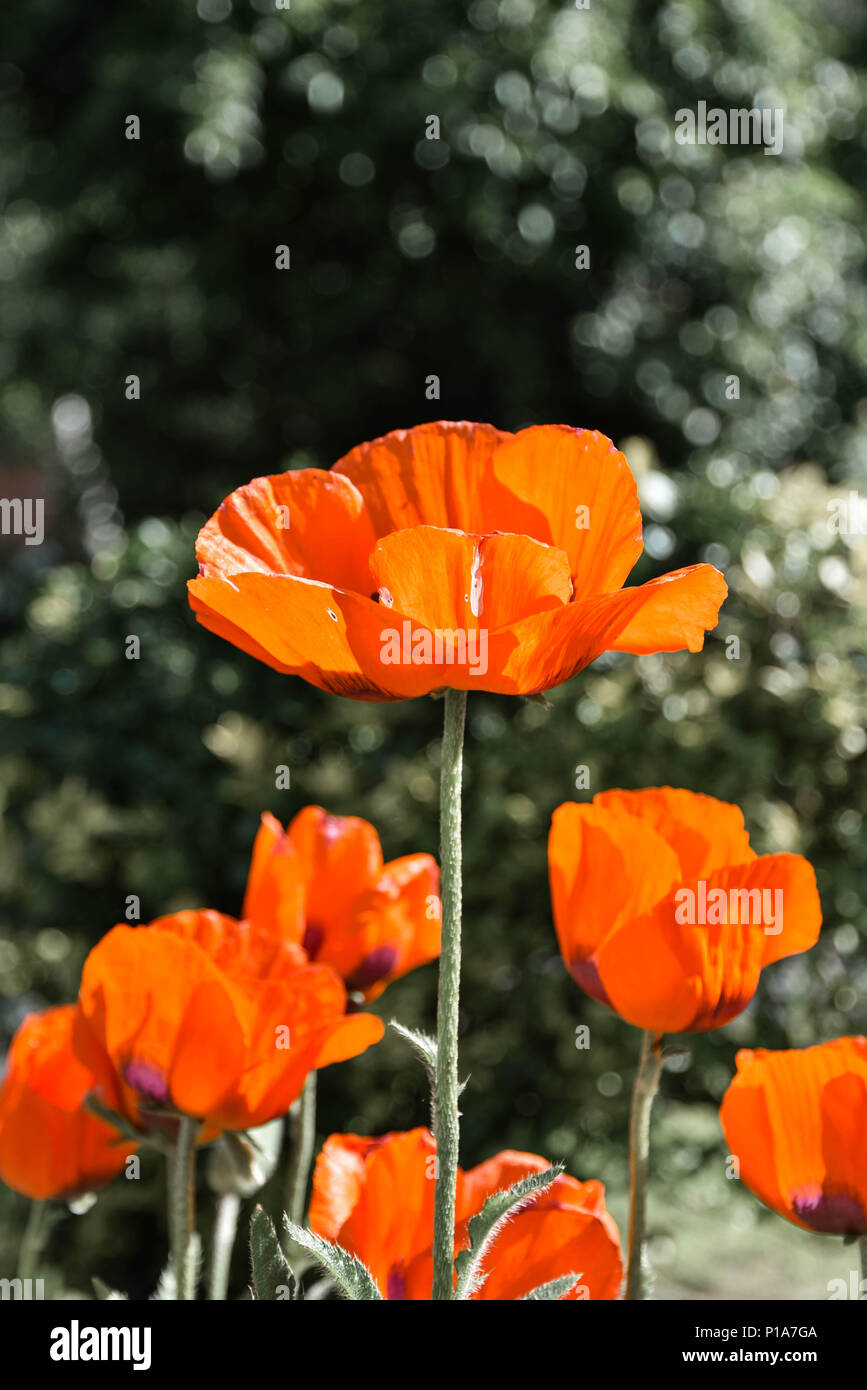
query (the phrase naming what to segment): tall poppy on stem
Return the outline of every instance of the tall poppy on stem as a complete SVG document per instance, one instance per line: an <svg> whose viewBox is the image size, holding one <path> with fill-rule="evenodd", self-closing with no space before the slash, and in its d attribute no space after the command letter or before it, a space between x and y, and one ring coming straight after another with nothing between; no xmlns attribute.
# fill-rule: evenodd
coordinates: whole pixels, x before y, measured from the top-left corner
<svg viewBox="0 0 867 1390"><path fill-rule="evenodd" d="M277 670L301 676L319 688L361 700L392 700L445 691L441 778L442 923L435 1114L440 1167L435 1213L434 1298L449 1298L458 1148L458 1013L461 893L460 801L467 690L531 695L561 684L609 649L637 653L702 649L705 631L715 626L727 585L711 565L690 566L639 586L622 587L643 550L636 485L622 454L599 432L538 425L513 435L484 424L437 422L394 432L353 449L330 470L305 469L253 480L228 496L197 538L198 577L189 582L190 601L200 623Z"/></svg>
<svg viewBox="0 0 867 1390"><path fill-rule="evenodd" d="M161 918L146 927L115 926L92 950L84 965L79 1004L89 1031L110 1058L119 1081L117 1102L124 1118L144 1136L155 1132L170 1141L169 1210L178 1299L192 1299L190 1244L194 1221L193 1183L196 1144L215 1138L223 1131L245 1131L284 1114L299 1094L310 1071L357 1055L382 1037L383 1022L367 1013L346 1014L346 988L329 965L308 963L303 949L266 929L210 911L184 911Z"/></svg>
<svg viewBox="0 0 867 1390"><path fill-rule="evenodd" d="M116 1101L117 1083L109 1058L89 1036L77 1007L69 1005L26 1016L12 1040L0 1095L0 1180L32 1200L20 1252L18 1275L24 1280L32 1277L44 1237L47 1200L69 1200L103 1186L123 1170L126 1159L136 1149L117 1128L87 1109L86 1098L97 1093L109 1105ZM73 1048L73 1037L77 1037L78 1051Z"/></svg>
<svg viewBox="0 0 867 1390"><path fill-rule="evenodd" d="M430 854L414 853L385 863L376 829L361 818L330 815L320 806L303 807L285 830L272 814L264 814L255 840L242 913L244 919L282 939L302 945L308 959L330 965L341 977L356 1002L376 999L391 981L438 956L440 948L439 868ZM289 1115L290 1149L286 1185L285 1209L296 1224L303 1220L315 1138L316 1072L312 1071Z"/></svg>
<svg viewBox="0 0 867 1390"><path fill-rule="evenodd" d="M630 1115L631 1212L627 1298L643 1298L642 1253L652 1105L664 1063L663 1034L701 1032L724 1026L750 1004L764 966L813 946L821 928L821 909L812 866L800 856L786 853L758 857L752 849L739 807L688 790L664 787L633 791L614 790L595 796L591 803L564 803L554 813L549 839L549 865L553 913L560 948L568 970L583 990L644 1032Z"/></svg>
<svg viewBox="0 0 867 1390"><path fill-rule="evenodd" d="M305 806L284 830L273 815L263 813L253 851L241 917L303 947L308 960L330 965L343 979L346 989L367 1003L378 998L390 982L437 957L440 947L439 870L431 854L415 853L385 863L375 827L359 817L331 815L318 805Z"/></svg>
<svg viewBox="0 0 867 1390"><path fill-rule="evenodd" d="M867 1172L864 1160L867 1149L867 1038L854 1035L803 1049L772 1051L764 1049L738 1051L737 1073L723 1097L719 1116L731 1154L737 1160L739 1178L763 1203L791 1222L807 1230L859 1240L863 1280L867 1280Z"/></svg>

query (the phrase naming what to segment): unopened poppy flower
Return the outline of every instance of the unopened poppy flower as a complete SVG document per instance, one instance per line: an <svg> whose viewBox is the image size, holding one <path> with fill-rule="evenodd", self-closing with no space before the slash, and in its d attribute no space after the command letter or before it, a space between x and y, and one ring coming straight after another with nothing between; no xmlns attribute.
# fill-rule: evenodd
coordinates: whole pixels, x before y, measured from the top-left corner
<svg viewBox="0 0 867 1390"><path fill-rule="evenodd" d="M110 1061L87 1031L76 1006L65 1006L26 1016L12 1040L4 1079L0 1091L0 1178L11 1188L33 1199L68 1199L103 1186L122 1170L126 1158L135 1148L115 1129L89 1111L85 1100L92 1093L116 1110L117 1085Z"/></svg>
<svg viewBox="0 0 867 1390"><path fill-rule="evenodd" d="M316 805L300 811L285 831L272 815L265 813L255 842L242 916L302 945L309 959L332 965L350 991L361 993L368 1001L378 996L390 981L437 957L440 947L439 872L435 859L419 852L385 863L375 827L360 818L332 816Z"/></svg>
<svg viewBox="0 0 867 1390"><path fill-rule="evenodd" d="M315 1233L356 1255L367 1267L385 1299L426 1301L431 1299L435 1152L434 1139L426 1129L371 1138L333 1134L324 1145L315 1166L309 1224ZM597 1181L581 1182L562 1174L554 1183L518 1208L494 1241L481 1266L486 1280L472 1296L479 1300L517 1300L539 1286L574 1272L581 1277L566 1299L614 1300L620 1288L622 1265L617 1228L605 1209L603 1185ZM458 1170L456 1201L456 1254L469 1244L468 1223L489 1197L529 1175L546 1169L550 1164L537 1155L506 1151L466 1172Z"/></svg>
<svg viewBox="0 0 867 1390"><path fill-rule="evenodd" d="M622 454L601 433L562 426L534 426L513 435L484 424L437 422L395 432L356 447L329 470L305 469L256 479L232 493L203 528L196 543L200 575L189 583L190 601L201 624L277 670L300 676L321 689L363 700L396 700L447 688L518 694L540 693L567 680L607 650L637 653L702 649L705 631L714 627L727 589L721 574L707 563L684 568L636 587L622 587L643 550L636 484Z"/></svg>
<svg viewBox="0 0 867 1390"><path fill-rule="evenodd" d="M741 1050L737 1055L737 1074L723 1097L720 1118L731 1154L738 1159L740 1180L765 1204L798 1226L821 1233L864 1236L867 1232L867 1172L863 1158L867 1152L867 1037L843 1037L821 1045L795 1050Z"/></svg>
<svg viewBox="0 0 867 1390"><path fill-rule="evenodd" d="M725 1025L745 1008L756 992L762 967L813 946L821 928L821 909L812 866L798 854L784 853L758 857L751 848L740 808L705 795L665 787L634 791L614 790L594 796L592 803L564 803L554 813L549 839L549 869L554 920L562 956L575 981L594 998L609 1005L628 1022L655 1033L708 1031Z"/></svg>
<svg viewBox="0 0 867 1390"><path fill-rule="evenodd" d="M346 990L336 973L327 965L307 963L302 949L293 943L275 939L273 933L211 911L185 911L155 920L150 926L116 926L91 950L84 967L79 1001L87 1023L110 1058L121 1080L124 1113L140 1128L160 1127L175 1111L202 1121L202 1139L224 1130L245 1130L283 1114L300 1094L309 1071L358 1055L383 1035L383 1022L365 1013L346 1016Z"/></svg>

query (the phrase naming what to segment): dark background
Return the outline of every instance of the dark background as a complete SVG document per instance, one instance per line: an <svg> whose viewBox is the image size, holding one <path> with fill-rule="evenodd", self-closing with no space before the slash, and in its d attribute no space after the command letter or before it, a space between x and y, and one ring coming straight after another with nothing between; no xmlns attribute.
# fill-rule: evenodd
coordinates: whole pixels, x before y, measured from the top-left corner
<svg viewBox="0 0 867 1390"><path fill-rule="evenodd" d="M543 0L320 0L133 3L33 0L7 7L0 64L3 219L0 234L0 457L3 496L45 496L49 534L40 548L4 537L0 669L0 1024L5 1042L26 1011L74 997L84 953L139 894L144 919L187 904L238 912L258 813L268 807L285 821L308 801L374 820L388 857L435 846L440 703L369 705L335 699L261 667L195 625L184 598L197 529L228 491L262 472L331 463L358 441L433 417L489 420L505 429L554 420L603 430L624 448L642 488L647 550L635 580L707 558L725 571L732 593L703 654L603 660L551 696L553 708L482 694L471 698L465 783L464 1163L511 1146L563 1158L578 1177L601 1176L624 1222L625 1120L638 1035L578 992L561 967L550 917L545 842L552 808L574 794L576 765L590 767L591 789L675 783L740 803L759 851L801 850L816 866L827 923L819 947L768 972L754 1005L725 1031L686 1040L657 1111L650 1224L661 1295L825 1297L825 1280L851 1262L839 1244L788 1229L724 1179L725 1148L715 1114L739 1045L798 1046L865 1029L865 537L832 532L828 504L866 484L864 10L853 0L747 0L659 5L593 0L585 11ZM157 1164L147 1158L143 1183L115 1182L90 1213L57 1221L47 1255L55 1288L88 1292L93 1273L141 1298L153 1287L164 1256ZM396 1038L320 1077L319 1131L406 1128L426 1119L423 1076ZM676 144L675 111L688 105L751 106L786 108L785 152ZM435 967L393 985L376 1008L412 1026L433 1026ZM27 1203L3 1191L2 1264L10 1268ZM292 766L292 790L274 790L276 764ZM577 1024L591 1025L591 1051L574 1049ZM141 638L141 660L124 659L128 635ZM275 269L276 246L290 247L291 270ZM580 244L590 247L590 270L574 268ZM429 375L440 377L441 399L425 399ZM140 377L141 399L125 398L129 375ZM440 140L424 139L429 116L440 119ZM140 118L140 139L125 139L128 116Z"/></svg>

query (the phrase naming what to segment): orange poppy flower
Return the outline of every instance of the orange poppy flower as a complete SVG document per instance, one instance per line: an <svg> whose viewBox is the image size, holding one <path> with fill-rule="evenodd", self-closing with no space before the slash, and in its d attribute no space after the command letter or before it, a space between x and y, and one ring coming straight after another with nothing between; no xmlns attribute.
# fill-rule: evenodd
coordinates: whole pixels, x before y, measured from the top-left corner
<svg viewBox="0 0 867 1390"><path fill-rule="evenodd" d="M420 1129L373 1138L333 1134L324 1145L315 1167L309 1221L314 1232L356 1255L367 1267L385 1299L425 1301L431 1299L435 1142L428 1130ZM495 1240L481 1267L487 1278L473 1296L477 1300L518 1300L536 1287L570 1273L580 1274L580 1283L565 1297L607 1300L617 1298L623 1269L617 1228L605 1209L603 1185L597 1181L581 1182L562 1174L551 1186L521 1206ZM468 1223L491 1195L550 1165L537 1155L507 1151L467 1172L458 1169L455 1254L469 1245Z"/></svg>
<svg viewBox="0 0 867 1390"><path fill-rule="evenodd" d="M621 587L643 551L636 485L623 456L603 434L561 426L535 426L513 435L483 424L438 422L398 431L357 447L328 470L306 469L256 479L229 495L198 537L199 576L189 583L190 600L200 623L277 670L301 676L321 689L363 700L396 700L447 687L515 694L538 693L566 681L607 649L636 653L702 649L705 630L714 627L727 589L720 572L705 564L682 569L637 587Z"/></svg>
<svg viewBox="0 0 867 1390"><path fill-rule="evenodd" d="M80 997L84 1017L120 1076L124 1111L139 1128L165 1128L174 1111L201 1119L204 1139L222 1130L244 1130L283 1114L300 1094L309 1071L357 1055L383 1036L382 1021L365 1013L346 1017L346 990L336 973L327 965L308 964L301 948L252 923L241 923L213 911L183 911L141 927L116 926L93 948L84 965Z"/></svg>
<svg viewBox="0 0 867 1390"><path fill-rule="evenodd" d="M264 813L254 846L242 916L281 936L301 943L309 958L330 965L343 979L348 990L361 993L368 1002L378 996L390 981L439 956L440 944L439 869L429 854L412 854L384 864L379 838L373 826L360 818L331 816L319 806L304 807L285 831L271 814Z"/></svg>
<svg viewBox="0 0 867 1390"><path fill-rule="evenodd" d="M0 1091L0 1178L11 1188L33 1199L71 1198L104 1185L121 1171L127 1156L135 1147L84 1105L90 1091L99 1094L103 1102L116 1109L116 1082L110 1061L90 1036L75 1005L26 1016L11 1042L6 1073Z"/></svg>
<svg viewBox="0 0 867 1390"><path fill-rule="evenodd" d="M786 1051L742 1050L737 1053L737 1073L723 1097L720 1118L731 1154L738 1158L740 1179L762 1202L798 1226L825 1234L867 1235L867 1173L863 1164L867 1143L867 1037L857 1036L837 1039L818 1046Z"/></svg>
<svg viewBox="0 0 867 1390"><path fill-rule="evenodd" d="M740 808L704 795L665 787L631 792L615 790L595 796L591 804L564 803L554 813L549 839L549 866L553 913L561 952L572 977L592 997L607 1004L631 1024L657 1033L706 1031L723 1026L743 1010L754 996L762 967L815 945L821 925L821 909L812 866L800 856L788 853L758 857L751 848Z"/></svg>

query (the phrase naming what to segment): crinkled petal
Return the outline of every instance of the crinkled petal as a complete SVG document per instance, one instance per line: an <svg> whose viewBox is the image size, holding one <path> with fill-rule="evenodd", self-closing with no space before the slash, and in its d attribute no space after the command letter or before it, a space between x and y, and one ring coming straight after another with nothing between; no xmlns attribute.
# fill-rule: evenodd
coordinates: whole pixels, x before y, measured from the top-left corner
<svg viewBox="0 0 867 1390"><path fill-rule="evenodd" d="M642 525L635 481L625 459L608 438L598 432L557 425L530 426L504 441L494 453L481 490L480 511L483 520L467 529L490 531L495 530L523 533L567 553L577 599L619 589L642 553Z"/></svg>

